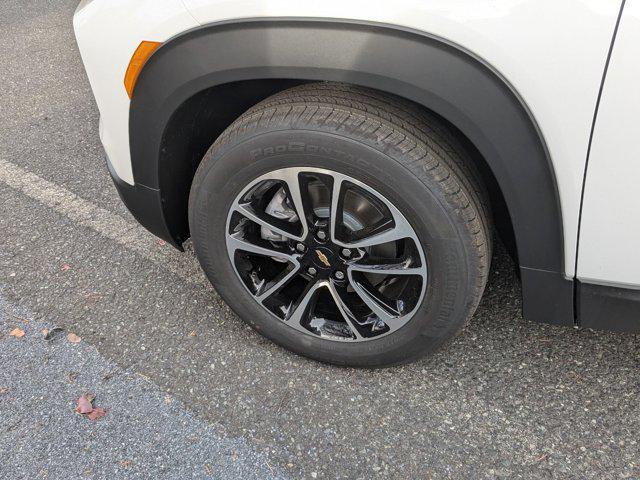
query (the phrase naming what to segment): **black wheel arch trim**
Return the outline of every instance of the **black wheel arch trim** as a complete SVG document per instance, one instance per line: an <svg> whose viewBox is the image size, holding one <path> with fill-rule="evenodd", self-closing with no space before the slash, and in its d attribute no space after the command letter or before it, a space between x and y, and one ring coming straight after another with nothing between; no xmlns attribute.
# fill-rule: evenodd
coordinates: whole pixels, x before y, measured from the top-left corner
<svg viewBox="0 0 640 480"><path fill-rule="evenodd" d="M525 102L505 78L484 61L461 47L427 34L386 25L341 20L291 19L251 19L202 26L181 34L164 43L150 58L140 74L131 103L129 124L133 174L136 183L159 194L154 197L159 203L153 210L155 218L136 218L153 232L177 246L185 239L184 224L175 226L177 213L171 195L171 162L185 161L162 154L166 128L177 109L196 94L212 87L240 81L262 79L296 79L308 81L340 81L377 89L404 97L430 109L457 127L474 145L483 156L497 181L507 204L514 231L523 281L524 313L527 318L559 324L574 324L572 288L555 288L573 281L564 279L564 247L562 213L553 166L541 131ZM548 304L551 297L555 306L554 311L540 306Z"/></svg>

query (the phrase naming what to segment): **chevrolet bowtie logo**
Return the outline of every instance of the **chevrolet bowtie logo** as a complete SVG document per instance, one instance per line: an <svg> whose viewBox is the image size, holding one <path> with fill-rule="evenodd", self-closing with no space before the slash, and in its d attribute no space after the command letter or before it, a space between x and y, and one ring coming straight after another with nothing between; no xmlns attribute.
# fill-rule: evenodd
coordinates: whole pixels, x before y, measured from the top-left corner
<svg viewBox="0 0 640 480"><path fill-rule="evenodd" d="M319 259L326 267L330 267L330 263L327 257L323 252L319 250L315 250L316 253Z"/></svg>

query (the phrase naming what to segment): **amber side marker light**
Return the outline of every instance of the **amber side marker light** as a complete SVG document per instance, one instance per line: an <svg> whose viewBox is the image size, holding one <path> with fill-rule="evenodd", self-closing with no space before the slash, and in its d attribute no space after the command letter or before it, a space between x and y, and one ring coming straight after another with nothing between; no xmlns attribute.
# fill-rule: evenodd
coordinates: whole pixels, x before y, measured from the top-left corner
<svg viewBox="0 0 640 480"><path fill-rule="evenodd" d="M129 98L132 98L133 92L139 75L144 65L149 58L161 44L160 42L142 41L135 51L130 61L125 75L124 84Z"/></svg>

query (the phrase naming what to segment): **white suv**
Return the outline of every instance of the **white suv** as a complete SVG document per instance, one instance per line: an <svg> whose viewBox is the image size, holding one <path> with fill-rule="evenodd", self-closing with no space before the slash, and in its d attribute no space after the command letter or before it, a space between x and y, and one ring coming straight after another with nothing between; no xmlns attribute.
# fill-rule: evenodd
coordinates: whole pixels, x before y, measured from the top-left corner
<svg viewBox="0 0 640 480"><path fill-rule="evenodd" d="M640 326L640 139L640 0L327 0L320 2L281 0L83 0L73 18L78 42L101 115L100 135L107 153L109 169L122 199L140 224L178 248L191 236L200 263L214 286L240 317L265 336L294 351L322 361L353 366L382 366L413 360L443 344L470 319L482 296L491 262L493 232L497 230L519 265L525 318L562 325L637 331Z"/></svg>

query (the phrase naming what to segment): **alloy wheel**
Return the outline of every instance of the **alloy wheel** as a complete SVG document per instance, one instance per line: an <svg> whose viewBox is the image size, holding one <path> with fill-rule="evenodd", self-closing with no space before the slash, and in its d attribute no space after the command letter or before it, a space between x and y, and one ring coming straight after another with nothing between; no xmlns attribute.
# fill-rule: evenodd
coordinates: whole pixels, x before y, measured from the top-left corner
<svg viewBox="0 0 640 480"><path fill-rule="evenodd" d="M280 320L300 332L330 340L357 342L371 340L393 333L408 323L422 302L426 291L427 269L424 252L413 228L399 210L388 200L374 189L347 175L326 169L303 167L290 167L271 172L254 180L237 196L229 211L226 228L226 248L236 273L255 301Z"/></svg>

